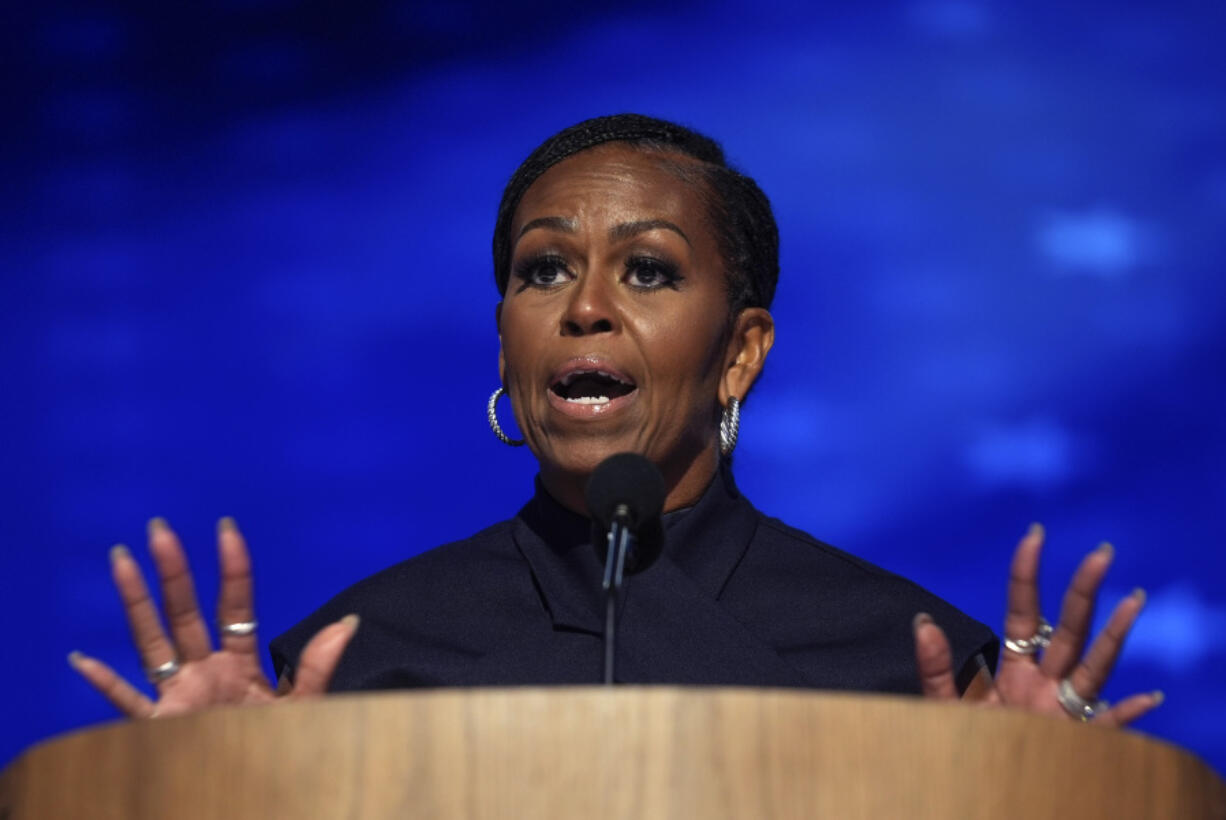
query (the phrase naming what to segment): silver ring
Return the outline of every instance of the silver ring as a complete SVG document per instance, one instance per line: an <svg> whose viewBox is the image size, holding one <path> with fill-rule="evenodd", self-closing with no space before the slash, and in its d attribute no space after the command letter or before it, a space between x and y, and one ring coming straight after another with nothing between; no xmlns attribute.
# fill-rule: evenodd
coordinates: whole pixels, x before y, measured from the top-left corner
<svg viewBox="0 0 1226 820"><path fill-rule="evenodd" d="M1040 649L1050 646L1053 627L1044 617L1040 616L1037 632L1029 639L1013 639L1006 637L1003 643L1007 649L1021 655L1033 655Z"/></svg>
<svg viewBox="0 0 1226 820"><path fill-rule="evenodd" d="M1073 687L1070 679L1066 677L1060 681L1057 692L1057 699L1061 705L1070 715L1083 721L1088 721L1109 708L1109 704L1105 699L1089 700L1080 696Z"/></svg>
<svg viewBox="0 0 1226 820"><path fill-rule="evenodd" d="M254 634L258 626L258 621L253 620L245 622L237 622L225 624L219 624L219 630L222 635L237 636L244 637Z"/></svg>
<svg viewBox="0 0 1226 820"><path fill-rule="evenodd" d="M150 682L156 685L172 677L180 671L180 663L176 660L172 659L156 667L146 669L146 674Z"/></svg>

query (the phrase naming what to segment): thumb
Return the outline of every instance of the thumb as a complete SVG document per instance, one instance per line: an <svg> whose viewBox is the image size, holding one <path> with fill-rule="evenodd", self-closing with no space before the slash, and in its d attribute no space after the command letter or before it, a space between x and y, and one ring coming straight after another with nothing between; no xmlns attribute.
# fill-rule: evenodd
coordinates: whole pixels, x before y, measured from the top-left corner
<svg viewBox="0 0 1226 820"><path fill-rule="evenodd" d="M298 666L294 676L294 686L289 696L298 698L322 695L326 692L334 672L345 649L359 626L359 617L355 614L350 614L322 629L310 640L301 653Z"/></svg>
<svg viewBox="0 0 1226 820"><path fill-rule="evenodd" d="M941 699L956 699L958 695L952 664L952 656L949 643L944 633L927 613L919 613L913 620L917 669L923 696Z"/></svg>

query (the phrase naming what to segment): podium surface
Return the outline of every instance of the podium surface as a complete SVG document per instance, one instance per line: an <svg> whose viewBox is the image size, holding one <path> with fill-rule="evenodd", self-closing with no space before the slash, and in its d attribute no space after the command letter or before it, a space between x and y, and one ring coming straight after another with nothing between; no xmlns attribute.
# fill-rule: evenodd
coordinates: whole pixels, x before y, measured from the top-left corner
<svg viewBox="0 0 1226 820"><path fill-rule="evenodd" d="M896 697L779 690L620 687L445 690L333 696L316 701L218 709L178 718L112 724L53 739L28 749L0 778L0 818L177 818L475 818L498 817L720 818L865 817L1226 818L1226 784L1191 753L1140 734L992 709Z"/></svg>

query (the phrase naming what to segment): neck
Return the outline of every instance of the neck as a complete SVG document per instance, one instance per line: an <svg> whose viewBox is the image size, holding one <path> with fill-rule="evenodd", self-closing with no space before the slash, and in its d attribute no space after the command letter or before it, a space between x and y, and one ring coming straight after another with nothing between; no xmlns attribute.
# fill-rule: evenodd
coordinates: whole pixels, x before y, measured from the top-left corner
<svg viewBox="0 0 1226 820"><path fill-rule="evenodd" d="M663 512L669 512L696 504L713 479L719 465L718 448L706 448L693 457L679 464L657 463L665 480L666 494ZM566 470L558 465L549 465L542 463L540 475L543 486L554 499L565 508L584 516L588 516L586 501L586 486L589 478L596 465L587 470L579 471Z"/></svg>

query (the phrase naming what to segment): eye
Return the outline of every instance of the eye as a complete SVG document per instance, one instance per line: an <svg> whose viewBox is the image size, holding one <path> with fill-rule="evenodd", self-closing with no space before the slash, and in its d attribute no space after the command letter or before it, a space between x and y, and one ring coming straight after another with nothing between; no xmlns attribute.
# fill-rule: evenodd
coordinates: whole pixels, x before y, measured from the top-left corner
<svg viewBox="0 0 1226 820"><path fill-rule="evenodd" d="M547 254L539 256L530 257L516 264L514 270L514 274L522 283L520 290L530 287L539 288L549 288L562 283L571 275L566 266L565 260L555 255Z"/></svg>
<svg viewBox="0 0 1226 820"><path fill-rule="evenodd" d="M674 264L657 258L645 256L635 256L627 260L627 270L626 277L628 284L637 289L644 290L656 290L664 287L675 288L682 278Z"/></svg>

